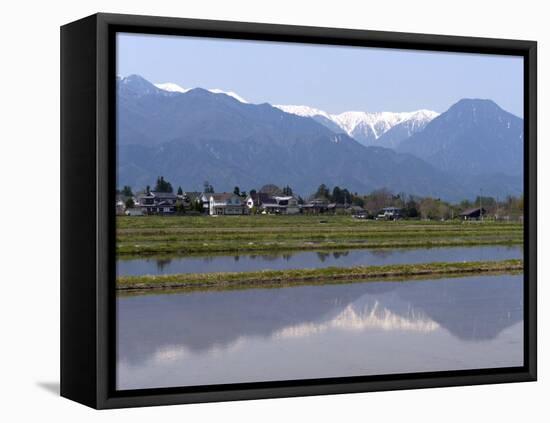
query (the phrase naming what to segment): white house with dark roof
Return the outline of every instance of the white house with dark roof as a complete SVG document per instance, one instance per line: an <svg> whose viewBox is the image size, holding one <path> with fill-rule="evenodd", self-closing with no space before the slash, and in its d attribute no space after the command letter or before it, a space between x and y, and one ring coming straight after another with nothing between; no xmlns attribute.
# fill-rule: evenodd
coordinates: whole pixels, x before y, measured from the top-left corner
<svg viewBox="0 0 550 423"><path fill-rule="evenodd" d="M264 202L261 207L266 213L283 214L288 214L288 215L300 213L300 207L297 199L293 196L273 196L269 202Z"/></svg>
<svg viewBox="0 0 550 423"><path fill-rule="evenodd" d="M213 216L218 215L242 215L247 214L248 209L243 199L238 195L231 193L212 193L208 194L209 198L209 214Z"/></svg>

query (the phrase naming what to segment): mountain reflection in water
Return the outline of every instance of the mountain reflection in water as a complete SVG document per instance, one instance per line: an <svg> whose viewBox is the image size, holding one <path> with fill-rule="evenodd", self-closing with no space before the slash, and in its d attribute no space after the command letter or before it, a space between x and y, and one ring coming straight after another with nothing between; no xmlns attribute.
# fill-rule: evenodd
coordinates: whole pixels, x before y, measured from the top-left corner
<svg viewBox="0 0 550 423"><path fill-rule="evenodd" d="M150 295L118 298L117 383L119 389L245 382L284 379L312 378L405 372L519 366L523 364L523 299L522 275L500 275L407 282L375 282L273 289Z"/></svg>

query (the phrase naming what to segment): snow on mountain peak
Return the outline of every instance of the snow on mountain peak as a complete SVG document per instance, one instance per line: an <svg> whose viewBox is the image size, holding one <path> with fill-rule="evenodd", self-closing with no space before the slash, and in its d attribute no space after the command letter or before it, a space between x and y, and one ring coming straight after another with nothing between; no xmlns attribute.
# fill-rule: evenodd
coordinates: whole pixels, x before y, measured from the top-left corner
<svg viewBox="0 0 550 423"><path fill-rule="evenodd" d="M164 91L173 92L184 93L189 91L189 89L184 88L174 83L168 82L166 83L160 83L154 84L156 87Z"/></svg>
<svg viewBox="0 0 550 423"><path fill-rule="evenodd" d="M327 113L319 109L313 108L308 106L298 105L274 105L273 107L277 108L287 113L288 113L304 117L322 116L330 120L332 120L331 116Z"/></svg>
<svg viewBox="0 0 550 423"><path fill-rule="evenodd" d="M224 94L232 97L242 103L247 103L249 102L236 93L232 91L226 91L219 89L208 89L209 92L216 94Z"/></svg>
<svg viewBox="0 0 550 423"><path fill-rule="evenodd" d="M174 93L185 93L191 90L190 88L184 88L177 84L169 82L164 83L157 83L153 85L159 89L167 92ZM244 98L240 96L236 93L232 91L226 91L219 89L208 89L209 92L216 94L224 94L232 97L242 103L248 103Z"/></svg>
<svg viewBox="0 0 550 423"><path fill-rule="evenodd" d="M422 129L426 124L439 115L439 113L424 109L411 112L380 112L372 113L361 111L350 111L337 114L330 114L326 112L312 107L300 105L275 105L275 107L285 112L304 117L322 117L328 120L350 136L364 144L371 144L395 126L406 122L412 132Z"/></svg>

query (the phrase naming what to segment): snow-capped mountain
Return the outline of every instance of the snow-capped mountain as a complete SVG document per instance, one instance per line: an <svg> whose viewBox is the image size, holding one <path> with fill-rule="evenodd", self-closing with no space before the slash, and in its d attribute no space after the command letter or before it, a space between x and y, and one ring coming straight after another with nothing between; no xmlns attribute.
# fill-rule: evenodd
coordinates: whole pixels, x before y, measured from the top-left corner
<svg viewBox="0 0 550 423"><path fill-rule="evenodd" d="M304 117L310 117L336 133L344 133L350 136L365 146L380 146L388 148L397 148L403 140L423 130L425 126L440 114L429 110L422 110L401 113L385 112L372 113L359 111L344 112L340 114L330 114L322 110L303 105L275 105L275 107L285 112ZM167 82L153 84L157 88L168 93L188 93L192 88L185 88L175 83ZM248 104L247 100L235 92L218 89L207 89L211 93L228 95L243 103Z"/></svg>
<svg viewBox="0 0 550 423"><path fill-rule="evenodd" d="M177 84L168 82L169 83L160 83L154 84L156 87L160 89L165 91L172 92L184 93L189 91L190 89L183 88Z"/></svg>
<svg viewBox="0 0 550 423"><path fill-rule="evenodd" d="M434 167L408 154L399 154L391 149L376 147L365 147L342 131L336 133L313 119L300 117L283 111L268 104L245 104L228 95L213 93L200 87L181 93L164 91L138 76L117 80L117 107L118 185L145 186L160 175L172 181L184 181L187 186L200 186L206 178L214 183L218 190L224 191L236 186L254 187L272 183L279 185L290 184L295 191L306 195L316 190L321 182L331 186L342 186L357 192L369 192L382 186L393 191L447 198L463 198L467 193L460 194L460 186Z"/></svg>
<svg viewBox="0 0 550 423"><path fill-rule="evenodd" d="M164 91L175 93L173 92L180 93L185 93L191 90L190 88L184 88L174 83L169 82L165 83L155 83L154 86ZM214 88L216 89L208 89L209 92L216 94L224 94L232 97L236 99L242 103L249 103L245 99L236 93L232 91L225 91L220 89Z"/></svg>
<svg viewBox="0 0 550 423"><path fill-rule="evenodd" d="M424 110L400 113L388 112L373 113L358 111L344 112L340 114L330 114L322 110L302 105L275 105L275 107L285 112L304 117L310 117L336 133L344 133L350 136L365 146L379 146L396 149L403 140L418 132L422 131L429 122L439 115L436 111ZM167 82L154 84L155 87L167 93L188 93L192 88L185 88L175 83ZM248 101L235 92L218 89L208 89L209 92L216 94L224 94L232 97L242 103L248 103Z"/></svg>
<svg viewBox="0 0 550 423"><path fill-rule="evenodd" d="M422 130L432 120L440 114L429 110L422 110L401 113L387 112L372 113L357 111L344 112L340 114L330 114L324 111L307 106L287 105L275 105L278 109L303 117L310 117L325 125L330 129L344 132L364 145L374 145L392 148L396 148L401 141Z"/></svg>

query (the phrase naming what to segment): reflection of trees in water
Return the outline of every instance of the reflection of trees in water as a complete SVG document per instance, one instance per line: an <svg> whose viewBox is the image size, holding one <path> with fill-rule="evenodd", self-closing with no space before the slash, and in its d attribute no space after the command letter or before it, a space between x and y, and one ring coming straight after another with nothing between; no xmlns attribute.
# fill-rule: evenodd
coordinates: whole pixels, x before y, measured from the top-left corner
<svg viewBox="0 0 550 423"><path fill-rule="evenodd" d="M380 258L385 258L389 257L399 250L382 249L380 250L371 250L370 253L372 256Z"/></svg>
<svg viewBox="0 0 550 423"><path fill-rule="evenodd" d="M321 262L325 262L325 261L330 255L330 253L321 252L317 252L317 256L318 258Z"/></svg>
<svg viewBox="0 0 550 423"><path fill-rule="evenodd" d="M234 261L234 262L238 262L240 260L240 256L238 255L236 255L233 257Z"/></svg>
<svg viewBox="0 0 550 423"><path fill-rule="evenodd" d="M318 251L320 252L317 252L317 257L322 263L332 255L333 258L337 260L342 257L346 257L349 255L349 251L334 251L331 253L327 253L322 251Z"/></svg>
<svg viewBox="0 0 550 423"><path fill-rule="evenodd" d="M202 257L202 259L205 263L209 263L213 261L214 260L214 256L206 256Z"/></svg>
<svg viewBox="0 0 550 423"><path fill-rule="evenodd" d="M341 257L345 257L349 255L349 251L336 251L332 254L334 259L339 259Z"/></svg>
<svg viewBox="0 0 550 423"><path fill-rule="evenodd" d="M172 259L170 258L164 258L160 259L156 259L156 263L157 271L162 272L166 266L170 264L172 261Z"/></svg>

